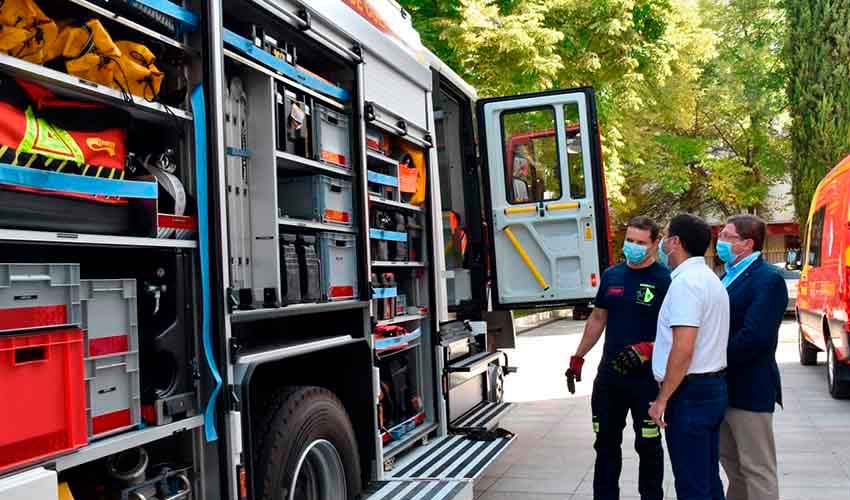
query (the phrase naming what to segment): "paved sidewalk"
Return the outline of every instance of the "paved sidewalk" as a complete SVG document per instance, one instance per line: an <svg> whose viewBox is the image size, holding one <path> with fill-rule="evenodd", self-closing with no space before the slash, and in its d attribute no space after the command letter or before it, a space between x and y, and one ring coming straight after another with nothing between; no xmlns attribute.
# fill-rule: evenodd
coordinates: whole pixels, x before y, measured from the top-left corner
<svg viewBox="0 0 850 500"><path fill-rule="evenodd" d="M476 497L482 500L591 500L594 453L589 396L601 350L599 345L587 359L583 382L577 384L577 395L569 395L563 375L568 358L578 344L583 326L582 322L563 320L519 336L517 348L511 354L511 364L520 367L520 373L509 376L506 385L506 399L520 403L502 425L518 434L517 442L487 472L476 484ZM828 396L823 354L819 367L801 367L797 361L796 327L793 321L786 321L782 328L779 358L785 398L785 409L776 411L775 421L780 468L781 500L833 500L850 498L850 401L835 401ZM637 498L637 458L633 448L633 433L629 422L623 436L624 463L620 485L622 498ZM669 464L665 476L666 498L676 499Z"/></svg>

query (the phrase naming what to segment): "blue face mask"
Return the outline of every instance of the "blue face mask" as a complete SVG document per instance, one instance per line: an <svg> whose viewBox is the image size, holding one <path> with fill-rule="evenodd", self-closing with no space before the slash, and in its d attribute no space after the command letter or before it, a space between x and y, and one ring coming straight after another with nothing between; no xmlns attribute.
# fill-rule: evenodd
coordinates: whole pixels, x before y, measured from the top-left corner
<svg viewBox="0 0 850 500"><path fill-rule="evenodd" d="M669 256L664 250L664 241L663 238L659 244L658 250L658 254L659 262L665 267L669 268Z"/></svg>
<svg viewBox="0 0 850 500"><path fill-rule="evenodd" d="M623 252L628 263L634 265L640 264L645 260L647 253L646 247L635 243L626 241L623 248Z"/></svg>
<svg viewBox="0 0 850 500"><path fill-rule="evenodd" d="M734 263L738 256L732 250L733 244L727 241L718 240L716 245L716 249L718 257L726 264L730 264Z"/></svg>

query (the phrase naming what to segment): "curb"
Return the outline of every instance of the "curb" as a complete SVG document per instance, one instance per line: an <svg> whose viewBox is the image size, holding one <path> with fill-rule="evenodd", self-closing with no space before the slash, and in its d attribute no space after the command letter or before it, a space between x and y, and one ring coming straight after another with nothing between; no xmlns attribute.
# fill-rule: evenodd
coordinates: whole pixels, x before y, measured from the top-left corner
<svg viewBox="0 0 850 500"><path fill-rule="evenodd" d="M572 308L567 309L562 309L531 314L514 320L514 325L517 336L534 329L565 319L572 318Z"/></svg>

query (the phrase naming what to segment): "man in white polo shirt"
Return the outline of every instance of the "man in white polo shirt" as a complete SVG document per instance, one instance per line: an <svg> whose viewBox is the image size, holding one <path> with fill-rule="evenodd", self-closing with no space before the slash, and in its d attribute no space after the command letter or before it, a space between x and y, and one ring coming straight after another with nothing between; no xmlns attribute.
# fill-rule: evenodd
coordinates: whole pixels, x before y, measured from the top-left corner
<svg viewBox="0 0 850 500"><path fill-rule="evenodd" d="M724 494L719 472L719 430L727 408L727 393L725 377L730 315L729 297L721 281L706 265L704 255L711 241L711 228L705 221L693 215L681 214L671 220L665 238L659 248L659 258L673 269L671 285L660 310L652 362L654 378L661 384L658 398L651 405L649 414L658 425L664 428L675 481L678 500L724 500Z"/></svg>

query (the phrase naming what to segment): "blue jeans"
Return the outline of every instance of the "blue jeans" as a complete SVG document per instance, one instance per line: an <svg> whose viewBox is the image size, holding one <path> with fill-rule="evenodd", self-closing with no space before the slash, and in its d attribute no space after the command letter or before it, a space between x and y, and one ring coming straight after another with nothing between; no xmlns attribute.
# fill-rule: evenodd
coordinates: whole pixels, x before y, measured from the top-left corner
<svg viewBox="0 0 850 500"><path fill-rule="evenodd" d="M593 484L594 500L616 500L620 499L619 482L622 466L622 441L627 414L631 413L635 435L635 449L639 457L639 493L642 500L662 500L664 495L663 484L664 464L660 430L648 416L649 403L657 398L658 385L651 375L626 380L600 373L595 380L591 402L592 406L594 428L596 435L594 446L597 453L595 463ZM628 492L629 497L635 492Z"/></svg>
<svg viewBox="0 0 850 500"><path fill-rule="evenodd" d="M727 408L728 399L725 377L686 378L669 401L665 412L666 430L665 434L675 481L675 488L678 500L725 500L719 469L719 430Z"/></svg>

